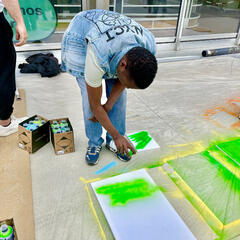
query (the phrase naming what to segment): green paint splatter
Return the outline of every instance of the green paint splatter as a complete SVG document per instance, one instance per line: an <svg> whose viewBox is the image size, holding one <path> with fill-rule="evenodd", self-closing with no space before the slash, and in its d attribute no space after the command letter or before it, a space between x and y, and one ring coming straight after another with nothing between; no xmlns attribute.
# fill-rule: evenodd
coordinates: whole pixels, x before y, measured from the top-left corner
<svg viewBox="0 0 240 240"><path fill-rule="evenodd" d="M197 154L179 159L168 161L168 162L187 184L198 196L208 207L223 224L228 224L236 220L240 219L240 179L238 178L231 172L220 163L213 157L211 156L209 151L205 151L200 154ZM198 209L200 213L204 210L203 206L199 205L183 188L183 191L188 200Z"/></svg>
<svg viewBox="0 0 240 240"><path fill-rule="evenodd" d="M208 149L209 149L217 145L219 145L231 142L239 141L240 139L239 137L233 137L231 138L219 140L213 141L212 140L211 144L210 144Z"/></svg>
<svg viewBox="0 0 240 240"><path fill-rule="evenodd" d="M163 165L163 163L158 163L160 162L150 165L146 165L145 168L149 168L149 169L158 167Z"/></svg>
<svg viewBox="0 0 240 240"><path fill-rule="evenodd" d="M128 136L133 142L137 143L136 148L137 149L144 149L147 145L152 139L148 134L148 132L146 131L142 131Z"/></svg>
<svg viewBox="0 0 240 240"><path fill-rule="evenodd" d="M112 206L121 205L126 205L128 201L148 197L150 196L159 189L158 187L148 182L144 179L136 179L132 181L118 182L113 184L102 186L96 189L96 192L99 194L109 195L111 200L111 204Z"/></svg>
<svg viewBox="0 0 240 240"><path fill-rule="evenodd" d="M240 146L240 139L231 141L227 142L224 142L216 145L216 148L223 153L226 157L230 158L234 162L240 167L240 150L239 152Z"/></svg>
<svg viewBox="0 0 240 240"><path fill-rule="evenodd" d="M210 155L218 161L234 174L238 177L240 176L239 170L240 168L240 150L239 152L240 146L240 140L239 138L235 138L230 140L222 142L214 142L216 143L210 145L210 147L205 151L208 151Z"/></svg>
<svg viewBox="0 0 240 240"><path fill-rule="evenodd" d="M209 161L210 162L215 165L215 166L218 170L218 175L223 177L224 181L225 179L225 184L227 184L230 189L238 194L240 199L240 179L236 177L233 173L226 168L213 157L211 155L209 151L206 151L201 154L206 157Z"/></svg>

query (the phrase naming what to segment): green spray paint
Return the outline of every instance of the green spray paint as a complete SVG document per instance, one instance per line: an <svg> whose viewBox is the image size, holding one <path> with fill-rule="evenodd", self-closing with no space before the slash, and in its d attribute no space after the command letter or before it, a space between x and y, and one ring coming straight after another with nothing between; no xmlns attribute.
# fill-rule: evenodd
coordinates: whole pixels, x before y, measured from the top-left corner
<svg viewBox="0 0 240 240"><path fill-rule="evenodd" d="M240 198L240 179L236 177L233 173L226 168L213 157L211 155L209 151L206 151L201 154L206 157L209 161L210 162L218 169L218 175L222 177L230 189L231 190L239 195Z"/></svg>
<svg viewBox="0 0 240 240"><path fill-rule="evenodd" d="M96 189L96 192L99 194L109 195L111 200L111 204L112 206L121 205L126 205L128 201L133 200L141 199L142 198L149 197L160 188L150 183L144 179L136 179L131 181L119 182L112 184L102 186Z"/></svg>
<svg viewBox="0 0 240 240"><path fill-rule="evenodd" d="M236 177L233 173L226 168L213 157L211 155L209 151L204 151L204 152L179 159L172 160L168 162L180 176L184 181L198 196L208 207L223 224L228 224L236 220L240 219L240 179ZM185 195L190 202L198 209L200 213L204 210L204 207L198 204L187 192L184 192Z"/></svg>
<svg viewBox="0 0 240 240"><path fill-rule="evenodd" d="M215 146L218 150L219 151L221 151L225 156L229 158L238 165L239 168L240 166L240 139L239 139L231 141L220 143Z"/></svg>
<svg viewBox="0 0 240 240"><path fill-rule="evenodd" d="M240 150L239 152L240 146L240 140L239 138L235 138L227 141L221 142L214 142L214 144L211 144L209 148L206 150L208 151L210 156L214 158L218 161L234 174L238 177L240 176Z"/></svg>
<svg viewBox="0 0 240 240"><path fill-rule="evenodd" d="M146 131L142 131L128 136L133 142L137 143L136 147L137 151L139 149L144 149L147 145L152 139L148 134L148 132Z"/></svg>

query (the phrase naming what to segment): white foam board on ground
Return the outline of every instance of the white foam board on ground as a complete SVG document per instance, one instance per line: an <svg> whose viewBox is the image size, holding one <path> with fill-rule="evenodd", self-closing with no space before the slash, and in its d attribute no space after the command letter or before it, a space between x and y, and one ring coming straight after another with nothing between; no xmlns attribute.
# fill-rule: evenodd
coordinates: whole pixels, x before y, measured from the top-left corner
<svg viewBox="0 0 240 240"><path fill-rule="evenodd" d="M151 135L148 133L148 135L152 138L150 142L142 149L137 149L138 152L142 151L151 150L155 149L160 148L160 147L157 142L153 139ZM137 143L131 140L129 137L131 135L141 132L140 130L139 132L135 132L127 134L128 137L131 142L134 146L135 148L137 144Z"/></svg>
<svg viewBox="0 0 240 240"><path fill-rule="evenodd" d="M114 236L116 240L131 240L135 239L140 240L147 240L145 239L157 240L161 239L166 240L174 240L178 239L191 240L197 240L192 233L160 190L155 191L151 196L139 199L131 200L124 205L118 205L112 206L110 197L108 195L98 194L96 189L103 186L116 183L122 183L128 181L132 181L136 179L143 179L152 185L156 185L145 169L135 171L116 176L106 179L91 183L94 192L103 211Z"/></svg>

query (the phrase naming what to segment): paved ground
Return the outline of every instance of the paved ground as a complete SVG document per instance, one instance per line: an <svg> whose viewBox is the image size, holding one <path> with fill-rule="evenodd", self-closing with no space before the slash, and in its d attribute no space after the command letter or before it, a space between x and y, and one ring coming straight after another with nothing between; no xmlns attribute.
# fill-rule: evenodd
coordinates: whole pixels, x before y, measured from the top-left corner
<svg viewBox="0 0 240 240"><path fill-rule="evenodd" d="M93 240L102 239L99 227L89 205L89 199L83 183L79 178L92 179L99 177L105 177L133 170L161 162L164 157L175 154L177 150L169 145L185 144L201 140L205 146L217 135L235 135L235 131L218 127L204 118L204 114L206 110L218 105L224 105L229 98L239 96L240 86L240 55L230 55L228 56L207 58L198 60L176 62L160 63L156 79L150 88L146 90L128 90L127 127L127 133L142 130L147 130L161 147L157 150L139 153L128 163L119 162L111 153L104 149L101 154L99 164L94 167L87 166L84 159L87 142L84 131L80 91L74 78L65 72L54 78L42 78L37 74L31 74L27 75L17 74L17 86L25 89L27 98L27 111L29 116L37 114L50 119L68 116L74 128L76 152L61 156L56 156L50 143L30 156L31 162L36 240L46 239L51 240L59 239L64 240L70 239ZM177 198L170 194L176 187L166 175L153 168L148 171L157 183L169 188L169 192L165 193L171 203L198 239L207 240L214 240L217 236L200 217L185 198ZM114 239L96 201L90 190L98 214L104 231L108 239ZM94 173L113 160L117 160L117 166L100 176ZM22 62L25 56L18 54L18 62ZM59 57L59 51L55 54Z"/></svg>

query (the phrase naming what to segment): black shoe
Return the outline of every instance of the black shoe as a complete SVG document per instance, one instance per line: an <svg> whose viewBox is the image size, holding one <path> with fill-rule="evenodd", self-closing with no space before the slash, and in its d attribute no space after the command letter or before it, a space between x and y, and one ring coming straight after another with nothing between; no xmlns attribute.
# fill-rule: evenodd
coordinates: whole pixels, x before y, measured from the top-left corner
<svg viewBox="0 0 240 240"><path fill-rule="evenodd" d="M88 147L87 150L85 159L88 165L96 165L98 163L99 159L99 155L102 148L103 147L99 146L97 147Z"/></svg>

